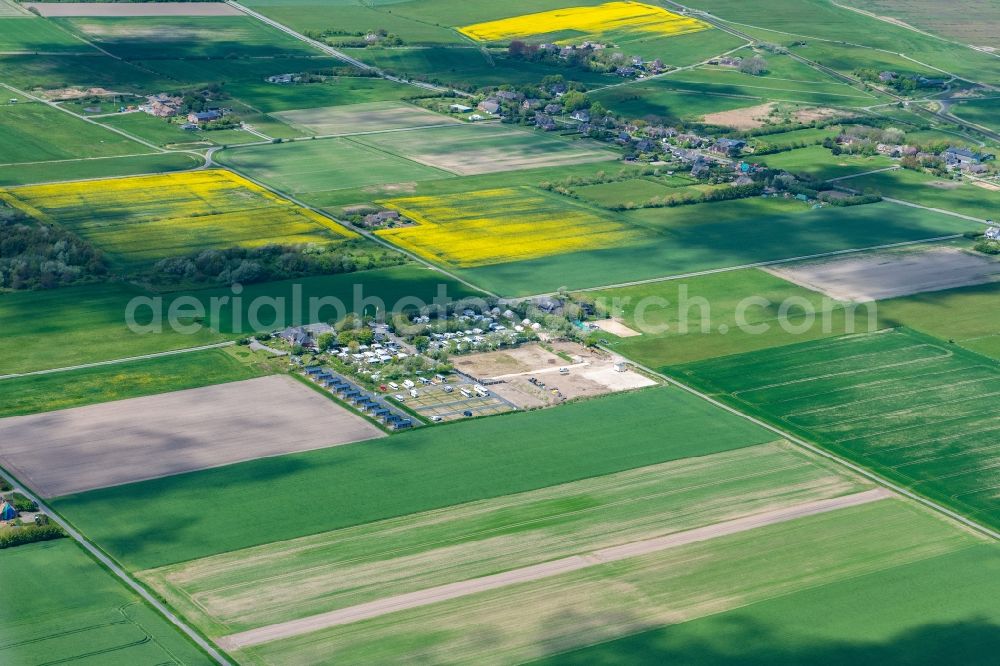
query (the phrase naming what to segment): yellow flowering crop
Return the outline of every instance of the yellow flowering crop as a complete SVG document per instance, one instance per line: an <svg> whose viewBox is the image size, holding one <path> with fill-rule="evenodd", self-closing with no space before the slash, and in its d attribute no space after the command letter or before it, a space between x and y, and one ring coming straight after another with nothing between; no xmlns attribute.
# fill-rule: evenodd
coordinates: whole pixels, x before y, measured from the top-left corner
<svg viewBox="0 0 1000 666"><path fill-rule="evenodd" d="M502 41L565 31L573 31L595 37L615 32L636 33L670 36L689 33L709 29L710 25L700 20L675 14L662 8L642 3L616 1L594 6L572 7L517 16L465 26L457 29L463 34L478 41Z"/></svg>
<svg viewBox="0 0 1000 666"><path fill-rule="evenodd" d="M20 187L0 192L0 199L43 221L61 225L86 238L105 251L129 262L154 260L188 253L200 249L269 244L326 243L339 238L354 237L354 233L320 215L299 206L229 171L215 169L190 172Z"/></svg>
<svg viewBox="0 0 1000 666"><path fill-rule="evenodd" d="M625 226L586 209L553 200L551 196L524 188L499 188L451 195L406 197L380 202L384 206L395 210L418 224L375 232L402 248L431 261L455 267L470 267L538 258L551 255L618 246L639 234Z"/></svg>

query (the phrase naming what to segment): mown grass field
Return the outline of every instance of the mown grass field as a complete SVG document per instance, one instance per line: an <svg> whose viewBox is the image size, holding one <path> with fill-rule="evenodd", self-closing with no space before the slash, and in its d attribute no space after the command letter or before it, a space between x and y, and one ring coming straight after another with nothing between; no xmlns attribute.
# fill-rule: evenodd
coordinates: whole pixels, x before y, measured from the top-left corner
<svg viewBox="0 0 1000 666"><path fill-rule="evenodd" d="M759 105L761 100L757 97L679 90L669 87L666 83L660 86L658 79L640 84L613 87L589 93L589 97L615 112L626 116L661 122L684 120L696 121L706 114L743 108Z"/></svg>
<svg viewBox="0 0 1000 666"><path fill-rule="evenodd" d="M959 182L937 178L933 175L902 169L892 171L870 174L847 180L841 184L856 189L869 189L879 192L884 196L896 198L930 207L939 208L985 219L994 219L1000 202L1000 192L987 189L973 185L967 181Z"/></svg>
<svg viewBox="0 0 1000 666"><path fill-rule="evenodd" d="M971 547L989 548L982 541L943 522L939 517L900 500L889 499L762 527L503 588L243 649L236 654L250 663L310 663L325 655L347 663L372 659L382 662L465 663L472 661L485 664L524 663L576 647L603 642L657 626L673 625L790 594L892 570L923 560L960 553Z"/></svg>
<svg viewBox="0 0 1000 666"><path fill-rule="evenodd" d="M93 55L49 55L45 54L19 55L0 55L0 66L3 70L4 82L23 90L30 90L37 87L48 90L70 86L78 86L84 89L94 86L99 86L123 92L145 93L150 89L169 89L178 83L95 50Z"/></svg>
<svg viewBox="0 0 1000 666"><path fill-rule="evenodd" d="M313 205L322 206L328 202L332 193L346 189L454 177L451 173L406 159L361 143L351 138L344 137L257 146L223 151L214 156L218 161L275 188L293 195Z"/></svg>
<svg viewBox="0 0 1000 666"><path fill-rule="evenodd" d="M433 112L414 105L398 102L371 102L338 106L291 110L272 114L276 118L300 130L303 134L320 136L325 135L348 134L386 130L405 129L438 124L453 124L459 122L452 117Z"/></svg>
<svg viewBox="0 0 1000 666"><path fill-rule="evenodd" d="M416 430L379 441L267 459L60 498L53 504L108 550L134 569L145 569L466 502L506 495L686 457L705 455L771 441L774 437L767 431L678 390L652 389L565 405L557 410L535 411ZM297 508L262 530L258 513L246 510L264 494L279 506L292 501ZM213 511L177 515L177 504L213 506ZM621 428L626 421L629 425L627 437Z"/></svg>
<svg viewBox="0 0 1000 666"><path fill-rule="evenodd" d="M962 43L980 46L992 46L1000 49L1000 42L990 26L1000 23L1000 7L977 0L957 0L949 4L950 11L941 13L939 4L934 0L848 0L842 4L883 16L887 16L903 21L912 26Z"/></svg>
<svg viewBox="0 0 1000 666"><path fill-rule="evenodd" d="M963 119L980 125L995 131L1000 130L1000 99L971 100L965 101L954 107L953 114Z"/></svg>
<svg viewBox="0 0 1000 666"><path fill-rule="evenodd" d="M1000 464L1000 425L989 409L984 408L1000 391L1000 363L934 338L905 329L892 329L878 333L809 342L683 366L676 371L685 378L751 412L760 414L939 502L994 528L1000 526L1000 505L995 492Z"/></svg>
<svg viewBox="0 0 1000 666"><path fill-rule="evenodd" d="M269 57L292 55L315 55L315 51L302 42L249 16L200 17L159 16L155 17L88 17L51 19L86 38L115 56L128 60L194 58Z"/></svg>
<svg viewBox="0 0 1000 666"><path fill-rule="evenodd" d="M139 598L87 555L70 539L25 545L0 551L0 564L5 572L4 602L0 607L0 621L4 625L3 639L0 643L0 661L6 664L34 664L55 661L110 664L167 663L190 665L211 664L211 660L157 613L142 603Z"/></svg>
<svg viewBox="0 0 1000 666"><path fill-rule="evenodd" d="M1 199L42 221L61 225L79 234L104 250L116 264L127 267L147 265L165 257L180 255L204 249L273 244L329 243L352 237L356 234L320 215L296 205L228 171L216 169L192 172L62 184L28 186L0 192Z"/></svg>
<svg viewBox="0 0 1000 666"><path fill-rule="evenodd" d="M40 103L26 102L22 100L16 104L0 104L0 164L10 164L65 159L130 155L150 152L149 148L118 134L81 120Z"/></svg>
<svg viewBox="0 0 1000 666"><path fill-rule="evenodd" d="M622 247L559 254L540 259L462 269L461 274L486 289L517 295L548 293L565 286L571 289L623 283L631 281L803 256L827 252L944 236L969 230L976 224L938 213L884 202L872 205L814 210L798 201L754 198L734 201L628 211L613 218L635 226L645 234L642 240Z"/></svg>
<svg viewBox="0 0 1000 666"><path fill-rule="evenodd" d="M473 578L670 533L674 533L785 506L859 492L868 485L783 443L774 443L656 465L498 498L485 500L217 555L140 573L140 578L156 589L211 636L218 636L317 614L391 596Z"/></svg>
<svg viewBox="0 0 1000 666"><path fill-rule="evenodd" d="M629 202L640 203L646 202L655 197L667 196L679 192L676 188L680 188L698 182L692 179L674 176L675 177L639 177L632 179L574 187L573 191L584 199L605 207L624 205Z"/></svg>
<svg viewBox="0 0 1000 666"><path fill-rule="evenodd" d="M494 123L488 123L421 129L406 132L373 134L355 137L358 142L420 163L462 175L473 175L491 172L614 160L618 155L598 143L585 140L569 140L529 130L525 131Z"/></svg>
<svg viewBox="0 0 1000 666"><path fill-rule="evenodd" d="M207 350L79 370L0 380L0 418L76 407L86 405L253 378L260 375L261 371L237 359L235 352L222 350Z"/></svg>
<svg viewBox="0 0 1000 666"><path fill-rule="evenodd" d="M621 308L620 319L629 327L644 335L620 338L603 332L616 352L656 369L665 369L669 366L843 334L850 331L847 323L853 320L856 331L866 331L869 324L868 309L862 306L848 312L842 304L758 269L746 269L677 280L592 292L588 295L609 306L617 302ZM796 299L797 303L789 309L784 319L791 330L782 327L781 306L787 299ZM808 303L815 314L814 324L809 325L809 316L803 310L803 303ZM873 310L872 324L878 328L881 309Z"/></svg>
<svg viewBox="0 0 1000 666"><path fill-rule="evenodd" d="M103 124L122 130L147 141L161 146L202 147L213 145L243 143L261 141L260 137L240 130L194 131L183 130L180 124L174 123L139 112L106 117L98 120Z"/></svg>
<svg viewBox="0 0 1000 666"><path fill-rule="evenodd" d="M861 173L890 166L897 164L891 158L880 155L868 157L842 154L838 156L833 155L829 149L816 145L774 154L761 156L760 161L771 168L786 170L794 174L804 174L815 179L824 180ZM867 189L857 180L849 180L841 185L858 189Z"/></svg>
<svg viewBox="0 0 1000 666"><path fill-rule="evenodd" d="M537 663L552 666L685 664L721 666L737 663L753 666L789 666L828 663L880 666L890 663L931 663L956 660L971 666L989 666L1000 648L1000 618L995 601L1000 591L1000 554L994 545L981 545L954 551L880 571L822 585L676 625L639 632L634 635L553 656Z"/></svg>
<svg viewBox="0 0 1000 666"><path fill-rule="evenodd" d="M99 178L109 178L145 174L188 170L202 165L203 161L199 156L183 153L150 153L141 155L117 157L102 159L83 159L30 164L0 165L0 186L17 186L51 182Z"/></svg>

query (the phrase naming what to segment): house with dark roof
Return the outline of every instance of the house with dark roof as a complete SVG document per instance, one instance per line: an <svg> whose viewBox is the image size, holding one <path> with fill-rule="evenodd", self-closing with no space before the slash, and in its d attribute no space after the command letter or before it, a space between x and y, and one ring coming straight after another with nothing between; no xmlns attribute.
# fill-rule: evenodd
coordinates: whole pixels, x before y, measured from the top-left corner
<svg viewBox="0 0 1000 666"><path fill-rule="evenodd" d="M206 122L217 120L223 117L223 114L221 110L210 110L206 111L189 113L187 117L188 122L200 124Z"/></svg>

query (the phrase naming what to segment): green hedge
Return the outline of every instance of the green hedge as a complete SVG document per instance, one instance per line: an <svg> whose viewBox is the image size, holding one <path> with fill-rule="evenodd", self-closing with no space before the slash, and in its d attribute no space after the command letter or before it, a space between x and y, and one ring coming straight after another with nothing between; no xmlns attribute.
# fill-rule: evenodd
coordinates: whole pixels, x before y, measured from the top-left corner
<svg viewBox="0 0 1000 666"><path fill-rule="evenodd" d="M28 526L0 529L0 549L3 549L36 542L58 539L67 536L59 526L52 524L38 526Z"/></svg>

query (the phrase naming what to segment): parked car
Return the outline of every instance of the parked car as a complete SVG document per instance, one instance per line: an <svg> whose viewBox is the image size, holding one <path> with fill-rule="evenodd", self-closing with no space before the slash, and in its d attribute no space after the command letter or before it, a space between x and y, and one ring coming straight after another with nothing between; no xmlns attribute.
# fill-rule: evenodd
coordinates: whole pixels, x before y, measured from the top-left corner
<svg viewBox="0 0 1000 666"><path fill-rule="evenodd" d="M463 413L463 415L467 417L471 417L473 416L473 412L470 410L465 410Z"/></svg>

